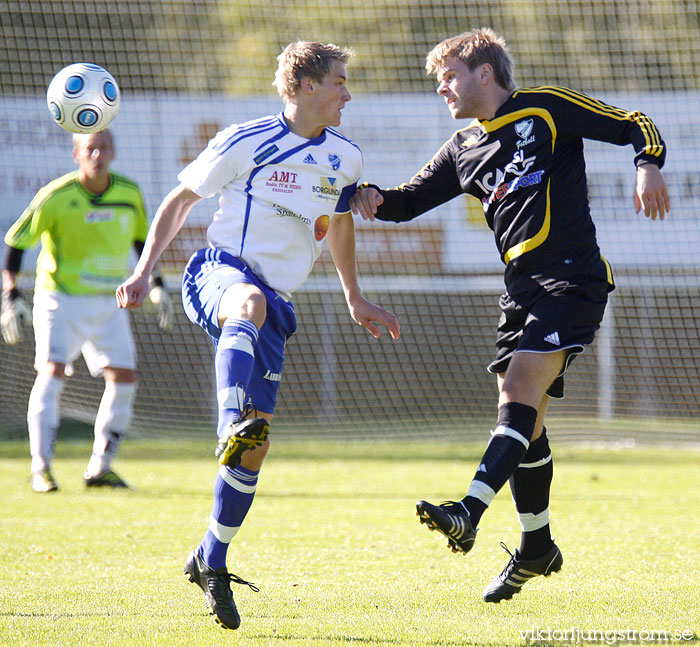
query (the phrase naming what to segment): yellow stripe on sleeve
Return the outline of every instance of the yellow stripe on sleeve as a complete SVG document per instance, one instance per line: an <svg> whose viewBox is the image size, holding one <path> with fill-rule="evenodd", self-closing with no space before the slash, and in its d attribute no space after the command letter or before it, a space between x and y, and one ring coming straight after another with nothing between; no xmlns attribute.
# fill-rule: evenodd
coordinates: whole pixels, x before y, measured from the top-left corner
<svg viewBox="0 0 700 647"><path fill-rule="evenodd" d="M645 139L644 153L658 157L662 154L663 148L658 130L649 117L638 111L631 112L620 109L564 87L554 86L542 86L536 88L519 90L514 93L545 93L563 98L592 112L615 119L623 121L633 121L638 125Z"/></svg>

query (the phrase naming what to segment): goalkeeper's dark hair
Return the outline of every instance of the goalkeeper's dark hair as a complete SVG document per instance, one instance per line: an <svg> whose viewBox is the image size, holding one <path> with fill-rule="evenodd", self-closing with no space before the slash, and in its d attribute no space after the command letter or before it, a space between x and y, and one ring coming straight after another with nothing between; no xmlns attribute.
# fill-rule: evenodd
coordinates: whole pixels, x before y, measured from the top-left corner
<svg viewBox="0 0 700 647"><path fill-rule="evenodd" d="M273 84L277 89L283 100L287 101L293 97L299 89L303 78L308 77L317 82L321 82L331 71L335 60L345 63L353 56L353 51L349 49L343 49L331 43L327 44L318 42L298 41L288 44L277 58L278 66Z"/></svg>
<svg viewBox="0 0 700 647"><path fill-rule="evenodd" d="M428 74L437 74L439 68L445 65L447 59L454 58L465 64L472 71L478 66L486 63L490 64L493 69L496 82L505 89L512 90L516 88L513 78L513 62L504 39L497 35L491 28L481 28L449 38L439 43L427 54L425 66Z"/></svg>

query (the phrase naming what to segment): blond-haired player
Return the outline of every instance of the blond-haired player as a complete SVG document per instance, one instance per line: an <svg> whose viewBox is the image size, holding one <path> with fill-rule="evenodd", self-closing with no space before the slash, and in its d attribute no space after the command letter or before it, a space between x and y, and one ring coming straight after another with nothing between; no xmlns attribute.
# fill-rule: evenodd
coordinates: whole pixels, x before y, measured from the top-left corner
<svg viewBox="0 0 700 647"><path fill-rule="evenodd" d="M357 146L338 132L342 111L351 97L346 87L349 52L330 44L302 41L289 44L280 55L275 84L285 104L282 113L227 127L215 136L203 152L177 176L181 183L165 197L150 228L144 251L132 277L116 291L121 307L138 307L146 296L150 271L198 201L218 194L218 208L207 231L208 247L194 253L185 270L182 291L185 310L191 321L204 329L216 345L215 365L218 402L218 442L216 453L220 460L209 526L199 547L186 560L185 573L202 588L216 620L226 628L236 629L241 621L230 591L230 582L246 583L226 570L226 551L248 512L256 490L258 474L269 447L268 432L282 375L285 343L297 327L291 295L306 279L327 239L352 318L377 338L381 334L374 322L387 326L393 338L400 336L397 317L363 298L356 273L354 227L348 201L362 172L362 154Z"/></svg>

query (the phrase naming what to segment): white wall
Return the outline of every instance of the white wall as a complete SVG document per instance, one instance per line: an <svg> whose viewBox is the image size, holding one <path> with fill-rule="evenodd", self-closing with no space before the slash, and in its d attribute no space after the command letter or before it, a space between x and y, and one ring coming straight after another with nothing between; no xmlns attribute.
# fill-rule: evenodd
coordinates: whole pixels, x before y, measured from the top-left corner
<svg viewBox="0 0 700 647"><path fill-rule="evenodd" d="M591 204L602 250L614 266L653 266L700 265L700 94L675 93L645 96L606 96L598 98L627 109L640 109L653 117L668 145L669 153L665 172L671 187L673 212L664 223L651 222L633 213L632 198L634 175L633 150L592 142L586 143L588 173L591 183ZM176 184L176 175L188 157L197 153L206 143L206 135L197 135L202 123L222 126L281 111L281 102L271 99L197 98L166 95L123 99L121 111L113 125L118 147L114 169L141 183L151 215L166 192ZM341 131L363 148L366 179L384 186L393 186L407 180L428 161L437 148L462 124L452 121L438 96L393 95L354 99L345 109ZM70 135L51 122L43 96L0 98L0 230L5 231L24 209L40 186L73 168ZM443 267L453 271L498 271L502 268L490 233L480 217L478 203L470 209L465 198L455 200L414 221L416 227L438 226L444 228ZM206 222L216 206L213 200L200 205L190 221Z"/></svg>

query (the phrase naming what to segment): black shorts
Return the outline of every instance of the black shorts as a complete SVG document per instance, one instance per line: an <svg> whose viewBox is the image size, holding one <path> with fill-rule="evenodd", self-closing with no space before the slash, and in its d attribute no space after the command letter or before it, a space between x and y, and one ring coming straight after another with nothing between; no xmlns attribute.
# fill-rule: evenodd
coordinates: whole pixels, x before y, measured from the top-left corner
<svg viewBox="0 0 700 647"><path fill-rule="evenodd" d="M539 290L533 295L515 299L506 294L502 295L499 302L502 313L498 327L496 359L487 367L490 373L500 373L506 370L514 353L518 351L530 351L543 353L567 350L567 358L560 374L549 387L546 394L554 398L562 398L564 393L563 373L575 356L583 352L585 346L592 342L602 320L607 301L610 284L603 280L594 279L576 284L565 280L559 281Z"/></svg>

